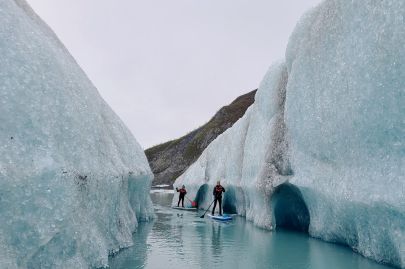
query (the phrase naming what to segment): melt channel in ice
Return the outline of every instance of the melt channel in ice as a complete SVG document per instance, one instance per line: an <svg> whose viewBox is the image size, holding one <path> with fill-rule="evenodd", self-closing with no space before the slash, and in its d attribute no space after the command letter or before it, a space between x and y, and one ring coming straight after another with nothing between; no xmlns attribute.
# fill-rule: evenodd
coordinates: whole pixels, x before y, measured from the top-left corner
<svg viewBox="0 0 405 269"><path fill-rule="evenodd" d="M108 266L108 255L132 244L132 235L139 221L148 219L153 215L149 192L152 174L142 149L125 126L100 96L96 89L54 34L36 15L23 0L1 0L0 5L0 207L0 268L83 268Z"/></svg>
<svg viewBox="0 0 405 269"><path fill-rule="evenodd" d="M227 211L244 215L258 225L269 228L281 226L307 231L313 236L328 241L345 244L364 256L405 269L405 79L405 2L398 0L377 1L365 0L326 0L303 16L291 36L286 53L286 63L273 65L262 82L253 105L235 125L209 145L198 161L176 180L175 187L185 183L191 197L195 196L201 207L207 208L212 198L212 189L217 180L221 180L227 191L224 198L224 207Z"/></svg>

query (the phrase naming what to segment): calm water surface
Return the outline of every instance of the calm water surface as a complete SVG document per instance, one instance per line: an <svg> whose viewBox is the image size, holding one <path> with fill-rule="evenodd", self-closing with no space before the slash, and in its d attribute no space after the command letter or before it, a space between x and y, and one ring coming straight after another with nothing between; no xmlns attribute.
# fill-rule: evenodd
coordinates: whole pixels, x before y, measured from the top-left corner
<svg viewBox="0 0 405 269"><path fill-rule="evenodd" d="M139 268L165 269L220 268L235 268L301 269L388 269L393 268L375 263L356 254L346 247L327 243L309 237L305 234L288 231L271 232L256 227L242 218L237 216L231 223L220 223L207 218L201 219L202 212L185 212L169 208L174 194L165 192L161 193L157 192L151 194L157 218L154 222L140 224L137 231L134 235L135 246L124 250L110 260L110 269L132 269Z"/></svg>

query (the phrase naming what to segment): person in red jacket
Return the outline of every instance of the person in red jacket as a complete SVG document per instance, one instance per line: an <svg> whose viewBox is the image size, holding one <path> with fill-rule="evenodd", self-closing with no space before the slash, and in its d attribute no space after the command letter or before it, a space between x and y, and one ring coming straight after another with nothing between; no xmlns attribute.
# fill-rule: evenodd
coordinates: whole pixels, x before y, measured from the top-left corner
<svg viewBox="0 0 405 269"><path fill-rule="evenodd" d="M180 204L180 200L182 202L182 206L184 209L184 200L185 196L187 193L187 192L184 185L183 184L181 189L178 189L176 186L176 191L179 192L179 196L178 205L177 204L178 208Z"/></svg>
<svg viewBox="0 0 405 269"><path fill-rule="evenodd" d="M219 215L222 216L222 193L225 192L225 189L222 185L221 187L220 181L217 181L217 185L215 186L213 191L214 199L214 206L212 211L212 215L214 215L215 209L218 201L219 205Z"/></svg>

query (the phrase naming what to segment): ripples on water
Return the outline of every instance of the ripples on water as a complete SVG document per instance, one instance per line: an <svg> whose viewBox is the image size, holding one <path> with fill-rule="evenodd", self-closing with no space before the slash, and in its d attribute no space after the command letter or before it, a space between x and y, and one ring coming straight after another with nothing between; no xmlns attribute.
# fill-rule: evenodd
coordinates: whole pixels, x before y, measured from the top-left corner
<svg viewBox="0 0 405 269"><path fill-rule="evenodd" d="M305 234L288 231L271 232L256 227L238 216L230 223L220 223L207 218L201 219L202 212L185 212L169 208L174 192L155 192L151 194L154 203L157 219L150 223L141 223L134 235L135 246L124 250L110 260L110 269L129 269L144 268L161 269L182 268L186 269L199 268L236 268L299 269L386 269L391 268L366 259L343 246L326 243L309 237Z"/></svg>

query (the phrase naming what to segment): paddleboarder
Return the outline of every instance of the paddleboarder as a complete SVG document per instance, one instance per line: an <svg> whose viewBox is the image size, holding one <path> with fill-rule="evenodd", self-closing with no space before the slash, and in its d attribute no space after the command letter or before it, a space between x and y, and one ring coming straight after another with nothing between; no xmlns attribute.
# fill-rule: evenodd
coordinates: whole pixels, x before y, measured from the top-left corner
<svg viewBox="0 0 405 269"><path fill-rule="evenodd" d="M180 200L182 202L182 206L184 209L184 200L185 196L187 193L187 192L185 188L185 184L184 186L183 184L181 189L178 189L176 186L176 191L179 192L179 198L177 207L178 205L178 208L180 204Z"/></svg>
<svg viewBox="0 0 405 269"><path fill-rule="evenodd" d="M213 191L214 199L214 206L212 212L212 216L214 216L215 209L218 201L219 205L219 215L222 216L222 193L225 192L225 188L220 184L220 181L217 181L217 185L215 186Z"/></svg>

